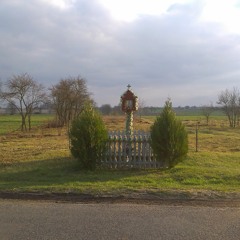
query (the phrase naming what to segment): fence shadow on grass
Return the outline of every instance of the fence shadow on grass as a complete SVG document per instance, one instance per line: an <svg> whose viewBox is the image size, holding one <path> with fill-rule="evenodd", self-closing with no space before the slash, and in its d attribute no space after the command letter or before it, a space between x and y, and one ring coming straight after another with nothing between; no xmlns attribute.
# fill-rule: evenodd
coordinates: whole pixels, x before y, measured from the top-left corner
<svg viewBox="0 0 240 240"><path fill-rule="evenodd" d="M63 158L59 158L37 161L26 162L16 163L1 168L0 173L0 191L7 190L30 190L34 191L39 189L43 190L60 189L69 189L74 188L75 190L78 186L86 188L86 185L93 185L97 186L98 183L103 183L110 182L113 184L118 182L125 178L142 176L151 173L159 171L155 169L149 170L124 169L120 170L106 169L98 169L94 171L87 171L79 169L78 162L74 159L70 157Z"/></svg>

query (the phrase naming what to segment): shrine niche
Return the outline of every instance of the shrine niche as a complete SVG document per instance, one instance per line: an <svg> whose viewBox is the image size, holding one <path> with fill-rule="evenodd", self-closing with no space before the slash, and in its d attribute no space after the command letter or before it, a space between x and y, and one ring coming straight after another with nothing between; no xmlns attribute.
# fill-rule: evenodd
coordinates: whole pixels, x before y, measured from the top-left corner
<svg viewBox="0 0 240 240"><path fill-rule="evenodd" d="M130 87L132 86L128 85L128 89L121 97L121 107L123 112L127 112L131 111L133 112L138 110L138 98L130 89Z"/></svg>
<svg viewBox="0 0 240 240"><path fill-rule="evenodd" d="M131 86L130 85L126 86L128 87L127 91L121 96L121 105L122 111L126 113L127 114L126 121L126 134L128 138L130 138L132 134L133 130L133 112L134 112L138 110L138 97L130 90Z"/></svg>

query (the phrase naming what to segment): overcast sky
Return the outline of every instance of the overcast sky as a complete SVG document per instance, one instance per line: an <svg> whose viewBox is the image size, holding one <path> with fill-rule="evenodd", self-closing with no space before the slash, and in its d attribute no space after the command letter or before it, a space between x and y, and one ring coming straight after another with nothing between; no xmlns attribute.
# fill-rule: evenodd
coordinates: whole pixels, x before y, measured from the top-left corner
<svg viewBox="0 0 240 240"><path fill-rule="evenodd" d="M13 75L17 75L27 72L37 81L42 83L47 87L58 83L61 78L72 77L80 75L87 80L88 87L98 105L109 103L113 106L118 104L122 93L127 89L126 85L131 84L133 92L148 106L163 106L166 99L170 96L174 106L195 105L199 106L216 102L220 91L240 86L240 1L228 0L105 0L0 0L0 78L3 82Z"/></svg>

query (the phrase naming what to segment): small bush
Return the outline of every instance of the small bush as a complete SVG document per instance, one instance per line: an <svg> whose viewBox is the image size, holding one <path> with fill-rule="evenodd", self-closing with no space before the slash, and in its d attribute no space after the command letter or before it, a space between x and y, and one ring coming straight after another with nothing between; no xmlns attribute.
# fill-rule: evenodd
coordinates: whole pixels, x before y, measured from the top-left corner
<svg viewBox="0 0 240 240"><path fill-rule="evenodd" d="M63 127L63 124L60 124L58 120L54 119L53 120L49 120L44 126L46 128L59 128Z"/></svg>
<svg viewBox="0 0 240 240"><path fill-rule="evenodd" d="M106 142L108 135L106 128L102 119L99 113L94 110L91 105L87 104L83 109L78 118L73 121L71 126L69 135L70 139L71 147L70 149L72 154L79 162L81 168L88 170L94 170L98 164L101 157L105 149Z"/></svg>
<svg viewBox="0 0 240 240"><path fill-rule="evenodd" d="M162 163L163 167L170 168L174 167L178 163L183 160L186 156L188 151L188 138L187 133L184 126L181 121L177 120L175 114L172 109L172 104L170 100L167 100L165 104L164 108L162 112L151 127L150 134L151 142L151 146L155 155L156 155L158 161Z"/></svg>

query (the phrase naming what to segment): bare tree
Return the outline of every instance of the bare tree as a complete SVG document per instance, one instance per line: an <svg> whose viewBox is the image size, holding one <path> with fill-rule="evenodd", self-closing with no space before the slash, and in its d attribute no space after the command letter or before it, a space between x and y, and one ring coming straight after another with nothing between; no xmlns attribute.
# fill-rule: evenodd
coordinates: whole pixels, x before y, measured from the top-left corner
<svg viewBox="0 0 240 240"><path fill-rule="evenodd" d="M209 120L210 116L215 110L214 105L213 107L213 103L209 104L211 105L204 105L201 107L201 111L203 115L204 115L206 119L207 125L209 124Z"/></svg>
<svg viewBox="0 0 240 240"><path fill-rule="evenodd" d="M10 103L8 103L7 108L7 112L11 115L13 115L17 113L17 110L14 104Z"/></svg>
<svg viewBox="0 0 240 240"><path fill-rule="evenodd" d="M239 120L240 114L240 93L239 91L235 86L232 91L231 91L227 89L226 90L221 92L218 97L218 102L216 102L222 106L223 113L224 112L228 118L229 123L230 127L231 127L235 128L237 125Z"/></svg>
<svg viewBox="0 0 240 240"><path fill-rule="evenodd" d="M90 101L90 94L87 89L86 82L84 79L79 76L75 78L71 77L64 79L60 80L60 82L51 88L51 94L53 106L54 111L55 111L57 119L59 125L62 126L66 124L71 120L78 116L81 111L85 101Z"/></svg>
<svg viewBox="0 0 240 240"><path fill-rule="evenodd" d="M34 110L42 103L46 101L47 97L44 87L40 84L33 80L31 76L26 73L21 75L15 75L4 83L5 89L0 92L0 98L7 102L11 105L15 107L16 110L20 113L22 120L21 127L22 131L31 130L31 116ZM28 127L26 126L28 121Z"/></svg>
<svg viewBox="0 0 240 240"><path fill-rule="evenodd" d="M146 104L145 103L144 99L140 98L138 100L138 114L141 122L142 118L142 116L144 112L144 108Z"/></svg>
<svg viewBox="0 0 240 240"><path fill-rule="evenodd" d="M110 115L111 111L112 113L112 108L110 104L103 104L100 108L101 113L104 115Z"/></svg>

